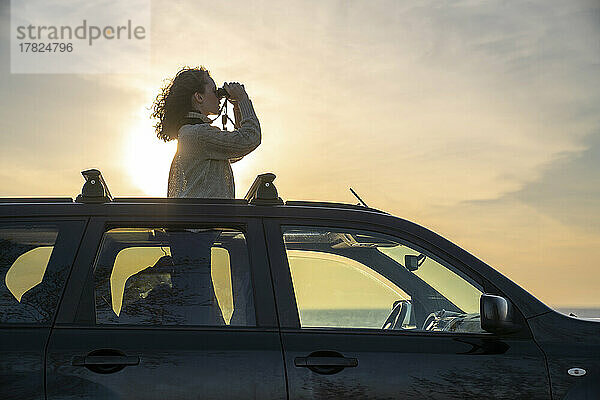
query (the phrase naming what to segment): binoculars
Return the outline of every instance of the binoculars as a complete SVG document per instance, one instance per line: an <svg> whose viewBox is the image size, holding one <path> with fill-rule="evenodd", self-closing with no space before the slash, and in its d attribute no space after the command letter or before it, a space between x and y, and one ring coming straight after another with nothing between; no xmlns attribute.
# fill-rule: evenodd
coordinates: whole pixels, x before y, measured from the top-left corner
<svg viewBox="0 0 600 400"><path fill-rule="evenodd" d="M224 97L228 97L229 96L228 92L223 88L225 87L221 87L216 90L216 95L219 99Z"/></svg>

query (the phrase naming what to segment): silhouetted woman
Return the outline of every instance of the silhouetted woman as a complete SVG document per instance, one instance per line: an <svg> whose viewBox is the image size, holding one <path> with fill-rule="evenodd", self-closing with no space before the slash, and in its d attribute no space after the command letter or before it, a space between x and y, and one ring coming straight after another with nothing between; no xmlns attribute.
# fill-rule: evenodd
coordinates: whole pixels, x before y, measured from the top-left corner
<svg viewBox="0 0 600 400"><path fill-rule="evenodd" d="M229 94L229 99L234 105L235 131L224 131L212 125L208 115L218 115L220 103L215 82L205 68L182 68L155 99L152 117L159 120L155 126L157 136L164 141L178 140L177 150L170 168L167 197L235 198L234 177L230 163L238 161L259 146L261 142L260 124L243 85L236 82L227 83L223 86Z"/></svg>
<svg viewBox="0 0 600 400"><path fill-rule="evenodd" d="M235 198L234 177L230 163L238 161L257 147L261 141L260 124L243 85L235 82L225 84L224 88L228 93L228 100L234 104L235 131L224 131L212 125L208 115L219 115L220 102L215 83L206 68L182 68L155 99L152 117L159 120L155 126L157 136L165 141L178 140L177 150L170 168L167 197ZM174 267L171 282L176 301L172 308L180 324L207 325L223 325L224 320L217 303L211 276L211 247L221 231L209 229L169 229L169 239ZM235 303L240 303L240 297L248 294L234 293Z"/></svg>

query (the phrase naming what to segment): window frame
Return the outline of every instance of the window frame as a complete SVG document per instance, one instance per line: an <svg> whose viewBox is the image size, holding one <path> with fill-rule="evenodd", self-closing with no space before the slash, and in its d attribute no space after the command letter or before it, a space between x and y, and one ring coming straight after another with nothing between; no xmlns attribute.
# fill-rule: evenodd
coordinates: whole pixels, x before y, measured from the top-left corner
<svg viewBox="0 0 600 400"><path fill-rule="evenodd" d="M265 219L265 232L267 236L268 253L270 257L280 323L282 330L298 332L326 332L397 335L432 335L471 336L489 337L494 334L486 332L482 333L460 332L436 332L404 330L384 331L367 328L301 328L300 322L285 245L283 238L283 226L296 226L317 229L323 229L332 228L346 230L361 230L392 237L397 241L415 250L423 250L427 253L435 255L434 259L443 266L452 265L452 272L458 271L461 278L467 277L479 285L483 289L483 293L491 293L503 295L494 285L459 259L412 233L400 230L388 225L381 225L356 221L342 222L338 219L289 217L276 217Z"/></svg>
<svg viewBox="0 0 600 400"><path fill-rule="evenodd" d="M120 246L117 248L112 248L113 252L109 254L105 252L102 257L110 257L104 260L113 266L109 274L109 281L117 264L117 259L123 252L134 248L137 249L151 249L158 250L165 246L148 245L143 243L139 245L129 246ZM226 229L232 232L240 233L244 236L245 250L241 256L249 259L247 239L246 241L247 234L245 231L245 227L234 227L236 228L218 226L218 228ZM94 264L96 269L101 252L101 251L106 244L106 233L113 231L116 228L111 228L106 231L102 239L101 248L96 257ZM97 312L96 314L96 325L129 325L133 326L148 325L146 324L141 324L109 323L105 322L101 324L97 319ZM158 228L153 226L151 227L147 227L133 228L136 229L141 229L145 230ZM120 283L124 284L122 288L123 290L128 278L136 274L132 274ZM222 249L231 257L231 254L226 247L218 247ZM111 283L108 283L111 287L110 291L111 295L111 303L114 299L112 297L113 293ZM121 293L121 304L123 307L123 293ZM231 271L231 263L232 259L230 258L229 263L230 273ZM96 285L96 273L94 276L94 282ZM254 303L254 293L252 293L252 300ZM191 324L182 324L185 326L191 326ZM96 298L96 307L97 305L98 298ZM215 295L216 293L216 286L215 288Z"/></svg>
<svg viewBox="0 0 600 400"><path fill-rule="evenodd" d="M274 301L263 233L260 218L250 217L221 217L195 215L180 215L167 218L155 216L101 217L93 217L86 235L86 248L77 260L73 278L70 280L67 295L78 301L62 309L57 322L57 326L82 326L103 329L123 328L146 329L202 329L206 330L276 328L277 324ZM101 248L103 234L113 228L180 228L191 229L213 227L238 229L245 235L253 290L256 326L213 326L191 325L138 325L96 324L94 284L94 267Z"/></svg>
<svg viewBox="0 0 600 400"><path fill-rule="evenodd" d="M377 235L383 239L395 242L410 249L410 250L424 254L430 259L449 271L459 278L465 281L483 294L484 290L481 283L472 279L472 278L450 264L443 261L436 255L427 250L406 241L400 238L372 230L349 228L345 228L341 229L336 227L328 226L326 227L319 227L315 229L326 231L330 229L344 233L364 233ZM360 260L351 258L333 251L326 251L310 250L320 253L332 255L343 258L347 258L352 262L356 262L371 270L375 273L389 280L400 289L408 294L407 290L407 286L412 286L403 280L401 284L394 282L390 276L386 276L384 272L377 269ZM441 296L449 303L448 307L455 307L459 309L458 305L455 304L447 297L419 275L415 273L415 283L428 291L433 291L435 295ZM396 260L380 250L378 253L383 257L388 258L397 263L402 264L402 260ZM282 231L284 226L294 228L298 227L303 228L303 226L281 224ZM402 269L400 273L406 273Z"/></svg>
<svg viewBox="0 0 600 400"><path fill-rule="evenodd" d="M0 218L0 230L4 227L23 225L29 224L38 225L56 226L58 230L56 241L52 253L45 270L44 275L50 270L60 264L66 264L66 269L61 292L55 305L49 321L41 323L37 322L26 323L22 322L14 323L0 323L0 328L37 327L41 327L48 328L53 326L56 320L63 302L65 292L72 273L74 262L81 246L83 236L89 219L78 217L22 217Z"/></svg>

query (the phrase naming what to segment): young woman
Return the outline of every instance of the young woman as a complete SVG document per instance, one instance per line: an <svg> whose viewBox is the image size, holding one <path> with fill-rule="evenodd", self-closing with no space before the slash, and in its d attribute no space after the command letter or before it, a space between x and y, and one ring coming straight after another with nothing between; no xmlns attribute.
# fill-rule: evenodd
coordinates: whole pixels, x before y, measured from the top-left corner
<svg viewBox="0 0 600 400"><path fill-rule="evenodd" d="M261 142L260 124L243 85L236 82L224 84L224 88L228 93L228 98L234 105L235 131L225 131L213 126L208 116L219 114L220 103L215 82L205 68L182 68L155 99L152 117L159 120L155 126L157 136L165 141L178 140L177 150L170 167L167 197L235 198L234 178L230 163L236 162L259 146ZM168 229L173 270L171 290L180 303L177 307L178 324L209 325L223 325L224 320L217 301L211 276L211 247L221 231L210 229ZM245 304L239 300L251 296L248 291L234 289L234 304ZM244 287L234 281L234 287Z"/></svg>
<svg viewBox="0 0 600 400"><path fill-rule="evenodd" d="M239 160L261 144L260 124L243 85L236 82L224 84L224 88L229 94L229 100L234 104L235 131L225 131L211 125L210 115L218 115L220 104L215 83L210 74L204 67L186 68L180 70L155 99L152 117L159 120L155 126L157 136L164 141L178 140L177 151L173 159L169 175L167 197L235 198L234 176L230 164Z"/></svg>

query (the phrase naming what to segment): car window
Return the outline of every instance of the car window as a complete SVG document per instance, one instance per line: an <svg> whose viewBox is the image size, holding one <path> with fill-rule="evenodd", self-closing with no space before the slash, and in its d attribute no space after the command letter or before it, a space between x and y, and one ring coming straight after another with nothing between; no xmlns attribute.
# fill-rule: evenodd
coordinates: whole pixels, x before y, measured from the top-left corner
<svg viewBox="0 0 600 400"><path fill-rule="evenodd" d="M96 322L101 324L172 325L210 325L255 326L255 319L253 296L250 278L248 253L244 233L233 229L185 229L173 230L161 228L115 228L105 233L94 271L95 288Z"/></svg>
<svg viewBox="0 0 600 400"><path fill-rule="evenodd" d="M0 323L49 323L54 313L76 250L78 241L72 236L75 223L50 224L38 223L17 223L7 224L0 224ZM62 243L62 248L57 250L57 243Z"/></svg>
<svg viewBox="0 0 600 400"><path fill-rule="evenodd" d="M417 269L412 272L454 304L462 311L468 313L479 313L479 300L482 293L474 284L441 264L430 257L425 257L420 261ZM421 253L405 245L398 245L393 247L377 247L379 251L390 257L400 264L404 263L407 255L411 255L418 257Z"/></svg>
<svg viewBox="0 0 600 400"><path fill-rule="evenodd" d="M380 328L381 322L387 318L389 305L399 299L410 300L410 296L384 276L378 273L361 263L346 257L322 252L302 250L288 250L288 258L302 327L335 327Z"/></svg>
<svg viewBox="0 0 600 400"><path fill-rule="evenodd" d="M477 283L453 267L444 263L431 254L392 236L366 231L321 227L283 226L283 236L300 322L302 328L359 328L393 330L472 332L482 333L479 318L479 300L483 290Z"/></svg>

